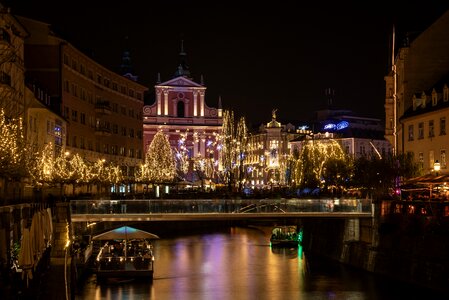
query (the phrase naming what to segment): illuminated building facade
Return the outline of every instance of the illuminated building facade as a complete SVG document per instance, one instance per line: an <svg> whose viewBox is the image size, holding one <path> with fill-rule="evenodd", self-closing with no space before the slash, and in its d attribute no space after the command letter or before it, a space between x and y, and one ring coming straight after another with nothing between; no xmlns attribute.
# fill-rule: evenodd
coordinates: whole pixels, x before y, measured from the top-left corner
<svg viewBox="0 0 449 300"><path fill-rule="evenodd" d="M13 118L24 117L26 109L24 100L25 94L25 85L24 74L25 70L24 61L24 40L28 35L27 31L14 15L10 14L9 9L5 8L0 4L0 107L4 110L7 117Z"/></svg>
<svg viewBox="0 0 449 300"><path fill-rule="evenodd" d="M274 185L284 185L288 183L289 174L288 158L290 154L290 148L289 141L298 137L294 125L290 124L283 125L276 120L276 110L272 111L272 120L266 124L262 124L259 128L258 132L250 134L248 140L248 153L244 163L248 174L246 186L261 188Z"/></svg>
<svg viewBox="0 0 449 300"><path fill-rule="evenodd" d="M194 160L199 161L204 164L206 160L215 163L215 168L218 161L219 148L218 141L221 133L223 120L221 104L220 99L218 102L218 108L210 107L206 104L206 88L204 84L195 82L190 76L190 72L185 62L185 54L182 49L180 55L181 60L173 78L165 82L155 84L155 92L156 98L153 104L143 107L143 119L144 147L146 151L154 136L159 131L163 131L168 137L171 146L177 156L185 156L190 161Z"/></svg>
<svg viewBox="0 0 449 300"><path fill-rule="evenodd" d="M431 165L431 151L435 154L445 150L433 144L435 139L426 139L427 145L426 149L420 147L416 149L409 148L418 145L416 139L409 144L409 124L402 123L406 118L409 122L409 114L413 109L416 99L431 97L432 89L437 88L438 95L442 94L442 86L436 86L439 81L446 76L449 70L449 46L447 40L449 33L449 11L447 11L425 30L418 34L407 34L406 38L400 37L393 41L399 46L392 56L392 65L391 70L384 78L386 86L385 105L385 137L394 146L396 144L398 154L410 151L415 153L415 160L423 164L425 170ZM402 44L396 42L402 38ZM426 97L420 95L426 93ZM418 153L423 153L421 157Z"/></svg>
<svg viewBox="0 0 449 300"><path fill-rule="evenodd" d="M120 166L123 174L131 181L142 162L143 153L142 144L142 119L143 95L147 88L129 78L115 73L104 67L66 41L54 35L50 29L50 25L38 21L20 17L19 19L31 35L25 40L25 50L27 77L47 88L50 96L50 107L67 121L67 129L63 136L66 142L66 149L70 154L78 153L86 160L93 162L104 159L109 162ZM130 186L122 188L121 192L130 192Z"/></svg>
<svg viewBox="0 0 449 300"><path fill-rule="evenodd" d="M338 142L341 146L344 152L353 158L368 157L375 156L379 158L384 157L391 152L391 145L389 141L384 138L384 127L381 119L359 116L349 110L335 109L328 109L324 110L320 110L316 112L316 120L308 127L313 129L314 134L313 139L331 138Z"/></svg>
<svg viewBox="0 0 449 300"><path fill-rule="evenodd" d="M449 148L449 138L447 130L447 120L449 120L449 79L446 75L439 83L429 90L418 93L412 96L413 104L402 116L400 120L401 127L403 127L404 134L403 145L403 151L413 153L416 162L418 162L425 173L433 172L435 163L440 163L441 173L447 173L447 155Z"/></svg>

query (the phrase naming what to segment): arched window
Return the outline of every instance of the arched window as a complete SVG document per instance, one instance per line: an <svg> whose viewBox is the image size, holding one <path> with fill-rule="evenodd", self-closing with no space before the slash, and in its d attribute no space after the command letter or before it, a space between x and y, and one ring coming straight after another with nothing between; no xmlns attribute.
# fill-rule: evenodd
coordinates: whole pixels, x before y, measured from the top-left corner
<svg viewBox="0 0 449 300"><path fill-rule="evenodd" d="M185 110L184 112L185 107L184 106L184 102L182 101L178 101L177 106L177 116L180 117L184 117L185 115Z"/></svg>

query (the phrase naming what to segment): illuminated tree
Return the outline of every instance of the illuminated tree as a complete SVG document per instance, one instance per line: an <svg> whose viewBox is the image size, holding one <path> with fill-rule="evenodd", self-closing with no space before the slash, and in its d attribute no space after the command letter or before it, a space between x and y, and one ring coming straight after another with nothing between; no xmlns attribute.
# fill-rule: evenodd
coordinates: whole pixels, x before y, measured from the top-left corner
<svg viewBox="0 0 449 300"><path fill-rule="evenodd" d="M244 171L243 166L248 144L247 133L247 129L244 116L240 118L236 126L234 118L234 112L226 109L223 113L223 127L221 141L222 148L220 158L224 175L224 179L230 190L234 184L235 186L235 177L239 182L239 188L241 188L241 183L244 177Z"/></svg>
<svg viewBox="0 0 449 300"><path fill-rule="evenodd" d="M55 160L53 147L53 143L47 143L41 151L35 154L35 159L29 161L29 165L28 167L30 171L30 176L33 182L35 187L41 187L45 184L51 184L53 180L53 176Z"/></svg>
<svg viewBox="0 0 449 300"><path fill-rule="evenodd" d="M243 180L245 179L246 175L244 164L246 157L248 149L248 131L245 119L244 117L241 117L238 122L236 130L236 142L237 142L236 146L238 169L238 175L237 175L239 187L239 191L241 191L243 187Z"/></svg>
<svg viewBox="0 0 449 300"><path fill-rule="evenodd" d="M4 111L0 109L0 176L5 182L5 192L7 192L7 183L11 182L14 184L22 181L20 180L28 175L28 161L32 158L31 153L25 139L23 126L21 118L13 119L8 119L5 115ZM12 198L15 198L14 193Z"/></svg>
<svg viewBox="0 0 449 300"><path fill-rule="evenodd" d="M175 161L177 174L178 178L184 180L189 170L189 159L188 150L186 145L187 137L187 132L181 134L179 140L178 139L178 144L175 150Z"/></svg>
<svg viewBox="0 0 449 300"><path fill-rule="evenodd" d="M157 132L148 148L145 159L145 163L142 167L141 174L141 181L158 184L165 183L169 183L173 182L176 176L176 168L174 156L168 139L162 131Z"/></svg>
<svg viewBox="0 0 449 300"><path fill-rule="evenodd" d="M347 163L347 158L340 145L335 140L315 140L311 141L306 141L303 146L299 158L296 163L295 172L295 180L298 185L302 187L314 188L319 187L325 187L325 181L324 177L326 173L326 166L331 166L331 162L335 162L338 161L343 163Z"/></svg>

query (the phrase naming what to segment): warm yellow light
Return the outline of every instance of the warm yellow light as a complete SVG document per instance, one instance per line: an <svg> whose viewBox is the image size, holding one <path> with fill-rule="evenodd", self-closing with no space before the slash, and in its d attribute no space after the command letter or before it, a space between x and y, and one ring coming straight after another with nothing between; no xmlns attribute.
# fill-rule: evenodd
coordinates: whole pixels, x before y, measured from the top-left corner
<svg viewBox="0 0 449 300"><path fill-rule="evenodd" d="M439 162L438 161L437 159L434 164L434 171L436 172L440 171L441 166Z"/></svg>

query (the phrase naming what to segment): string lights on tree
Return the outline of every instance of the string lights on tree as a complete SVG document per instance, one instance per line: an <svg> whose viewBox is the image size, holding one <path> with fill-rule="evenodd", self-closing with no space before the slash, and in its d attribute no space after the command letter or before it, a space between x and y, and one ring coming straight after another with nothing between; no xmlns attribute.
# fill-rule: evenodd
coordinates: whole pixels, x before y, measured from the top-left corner
<svg viewBox="0 0 449 300"><path fill-rule="evenodd" d="M140 175L140 180L143 182L156 183L156 184L173 182L176 176L176 166L174 156L168 139L162 131L158 131L155 135L146 153L145 163L142 167Z"/></svg>

